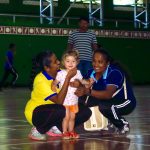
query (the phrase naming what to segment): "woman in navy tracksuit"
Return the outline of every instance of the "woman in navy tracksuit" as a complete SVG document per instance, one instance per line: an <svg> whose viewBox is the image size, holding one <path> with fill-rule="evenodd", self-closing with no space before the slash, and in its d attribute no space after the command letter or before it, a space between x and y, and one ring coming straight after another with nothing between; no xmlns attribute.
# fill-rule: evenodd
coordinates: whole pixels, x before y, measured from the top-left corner
<svg viewBox="0 0 150 150"><path fill-rule="evenodd" d="M123 134L128 132L129 130L129 124L122 116L130 114L134 109L136 105L136 100L131 86L128 80L125 72L120 65L114 62L113 60L105 50L100 49L95 51L94 50L92 65L93 65L93 69L89 70L87 77L88 78L94 78L95 81L91 90L83 87L77 89L76 93L78 96L89 95L89 99L87 103L88 106L90 107L98 105L99 107L100 112L116 127L117 127L117 132Z"/></svg>

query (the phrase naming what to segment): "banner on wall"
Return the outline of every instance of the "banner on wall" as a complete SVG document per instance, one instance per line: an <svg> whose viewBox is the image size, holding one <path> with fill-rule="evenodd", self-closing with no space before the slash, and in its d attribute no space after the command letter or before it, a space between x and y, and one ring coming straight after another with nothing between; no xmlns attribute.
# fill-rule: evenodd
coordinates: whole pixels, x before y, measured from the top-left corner
<svg viewBox="0 0 150 150"><path fill-rule="evenodd" d="M26 5L30 5L39 6L40 5L40 1L34 0L23 0L23 4ZM53 6L58 6L58 2L57 4L54 0ZM45 1L43 4L45 5L43 6L47 6L48 4L49 3Z"/></svg>
<svg viewBox="0 0 150 150"><path fill-rule="evenodd" d="M84 0L80 1L82 0L76 0L76 3L71 7L76 8L85 8L83 9L90 7L88 6L90 1ZM23 0L23 4L26 5L30 5L39 6L40 4L40 2L36 0ZM93 9L97 9L99 7L100 1L99 0L95 0L93 3ZM58 0L53 0L53 6L56 7L58 6ZM46 6L48 5L48 2L46 1L44 1L43 5ZM74 0L70 0L70 3L74 2Z"/></svg>
<svg viewBox="0 0 150 150"><path fill-rule="evenodd" d="M0 3L3 4L8 4L9 2L9 0L0 0Z"/></svg>
<svg viewBox="0 0 150 150"><path fill-rule="evenodd" d="M33 27L28 27L6 26L0 26L0 34L8 35L6 34L13 35L28 35L35 36L33 35L46 36L67 36L75 29L67 28L51 28ZM142 39L150 39L150 32L148 31L134 31L116 30L104 30L96 29L92 31L94 31L97 37L117 38L125 38Z"/></svg>

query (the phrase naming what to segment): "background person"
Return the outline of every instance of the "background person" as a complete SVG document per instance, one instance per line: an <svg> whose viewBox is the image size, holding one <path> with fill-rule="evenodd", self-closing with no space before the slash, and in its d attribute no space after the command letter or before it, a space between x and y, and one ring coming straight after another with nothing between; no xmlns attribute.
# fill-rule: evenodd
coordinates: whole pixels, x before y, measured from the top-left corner
<svg viewBox="0 0 150 150"><path fill-rule="evenodd" d="M12 44L9 45L9 49L6 54L6 58L4 66L4 73L2 79L0 83L0 90L2 90L3 85L4 87L5 82L10 74L13 76L12 80L10 84L12 86L14 86L16 82L16 81L18 78L18 74L13 64L14 58L16 51L16 45L12 43Z"/></svg>
<svg viewBox="0 0 150 150"><path fill-rule="evenodd" d="M79 52L80 64L79 62L78 68L81 72L84 78L88 70L92 67L91 63L92 59L92 54L94 49L95 51L97 48L97 41L95 33L89 30L88 29L89 25L89 21L88 18L84 17L81 17L79 21L79 29L74 31L69 35L68 42L68 50L77 49Z"/></svg>

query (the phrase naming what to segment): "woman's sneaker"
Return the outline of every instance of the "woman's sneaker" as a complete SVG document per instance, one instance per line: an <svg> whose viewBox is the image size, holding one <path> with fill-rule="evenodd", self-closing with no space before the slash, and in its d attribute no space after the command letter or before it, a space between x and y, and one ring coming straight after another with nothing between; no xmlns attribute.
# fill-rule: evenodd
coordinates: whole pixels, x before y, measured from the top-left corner
<svg viewBox="0 0 150 150"><path fill-rule="evenodd" d="M78 134L75 132L70 132L70 138L73 139L78 139L80 137L79 134Z"/></svg>
<svg viewBox="0 0 150 150"><path fill-rule="evenodd" d="M125 124L123 127L117 130L117 135L125 135L125 137L128 133L129 135L130 129L129 124Z"/></svg>
<svg viewBox="0 0 150 150"><path fill-rule="evenodd" d="M35 140L46 140L46 135L44 134L40 134L35 127L33 127L30 132L28 136L30 139Z"/></svg>
<svg viewBox="0 0 150 150"><path fill-rule="evenodd" d="M62 138L66 140L70 139L70 132L65 132L62 134Z"/></svg>
<svg viewBox="0 0 150 150"><path fill-rule="evenodd" d="M109 131L108 132L113 134L113 132L114 134L117 129L112 123L109 123L107 127L107 130L105 131Z"/></svg>
<svg viewBox="0 0 150 150"><path fill-rule="evenodd" d="M55 126L53 126L46 134L49 136L53 136L58 137L62 136L62 132Z"/></svg>

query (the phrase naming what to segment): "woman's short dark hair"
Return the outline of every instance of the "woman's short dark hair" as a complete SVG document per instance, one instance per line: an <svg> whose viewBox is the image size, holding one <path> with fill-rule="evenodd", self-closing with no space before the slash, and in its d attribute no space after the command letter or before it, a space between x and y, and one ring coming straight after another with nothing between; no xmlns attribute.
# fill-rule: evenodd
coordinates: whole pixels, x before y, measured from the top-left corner
<svg viewBox="0 0 150 150"><path fill-rule="evenodd" d="M79 22L83 20L87 22L88 24L89 22L89 18L87 17L82 17L84 16L80 17Z"/></svg>
<svg viewBox="0 0 150 150"><path fill-rule="evenodd" d="M128 81L132 81L131 80L128 72L126 71L125 66L124 66L119 62L113 59L112 57L108 52L108 51L102 48L98 48L100 49L95 50L93 56L97 53L101 53L104 57L106 61L107 62L108 62L113 65L114 65L120 69L125 75Z"/></svg>
<svg viewBox="0 0 150 150"><path fill-rule="evenodd" d="M44 66L50 67L51 62L49 58L54 54L54 53L48 50L49 51L44 51L37 54L36 57L32 58L32 70L31 68L30 82L29 87L32 91L33 83L34 79L36 75L37 74L42 71L44 70Z"/></svg>
<svg viewBox="0 0 150 150"><path fill-rule="evenodd" d="M41 69L42 71L44 68L44 66L50 67L50 64L51 62L49 58L53 55L53 52L49 51L43 51L45 52L40 52L36 57L35 59L37 64Z"/></svg>
<svg viewBox="0 0 150 150"><path fill-rule="evenodd" d="M106 62L108 62L112 63L114 60L111 56L108 52L106 52L108 51L102 48L97 48L99 49L95 50L93 55L93 57L95 53L99 53L103 54L103 55L105 58Z"/></svg>

